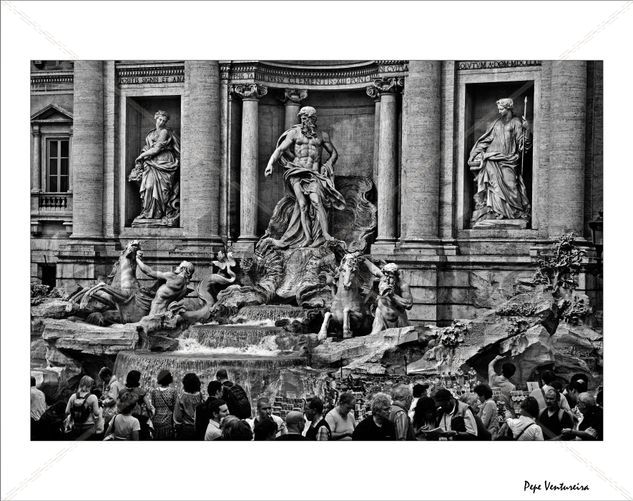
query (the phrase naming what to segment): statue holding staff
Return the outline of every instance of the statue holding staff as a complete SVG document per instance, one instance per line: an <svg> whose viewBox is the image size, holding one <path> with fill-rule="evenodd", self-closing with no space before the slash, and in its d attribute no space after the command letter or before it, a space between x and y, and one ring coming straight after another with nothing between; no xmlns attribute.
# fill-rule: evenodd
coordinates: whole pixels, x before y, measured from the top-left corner
<svg viewBox="0 0 633 501"><path fill-rule="evenodd" d="M520 118L513 114L513 99L503 98L496 102L500 117L492 123L486 131L476 142L470 153L468 163L470 168L475 174L475 206L472 218L472 224L487 220L518 219L529 221L531 208L522 176L524 153L532 147L531 133L525 115Z"/></svg>

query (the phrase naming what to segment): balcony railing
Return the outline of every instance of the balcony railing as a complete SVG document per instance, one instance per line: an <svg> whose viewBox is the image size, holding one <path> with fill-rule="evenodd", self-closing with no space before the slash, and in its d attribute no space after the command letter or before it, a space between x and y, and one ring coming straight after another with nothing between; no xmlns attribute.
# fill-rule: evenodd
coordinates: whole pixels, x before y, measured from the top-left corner
<svg viewBox="0 0 633 501"><path fill-rule="evenodd" d="M58 211L65 212L72 209L72 194L66 193L40 193L39 196L39 204L38 204L40 211Z"/></svg>

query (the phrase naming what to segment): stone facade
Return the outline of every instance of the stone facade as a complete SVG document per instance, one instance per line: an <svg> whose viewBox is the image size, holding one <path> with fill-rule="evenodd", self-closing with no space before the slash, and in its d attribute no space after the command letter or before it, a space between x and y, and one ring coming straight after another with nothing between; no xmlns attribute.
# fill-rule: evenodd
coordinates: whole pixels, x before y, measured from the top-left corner
<svg viewBox="0 0 633 501"><path fill-rule="evenodd" d="M411 287L414 304L409 316L413 323L448 323L455 318L473 318L516 293L535 268L535 258L563 232L574 231L587 246L587 272L580 279L580 290L602 305L602 291L589 271L595 259L588 223L602 210L602 62L587 61L356 61L334 62L192 61L148 62L88 61L51 65L36 60L31 74L31 198L32 258L31 277L69 289L90 283L108 274L121 249L130 239L142 240L146 260L153 268L170 269L184 258L196 264L195 282L208 271L214 253L229 244L239 259L264 232L274 206L285 192L281 172L265 179L263 170L280 134L296 122L299 106L310 105L319 111L319 128L328 131L340 154L334 175L373 177L379 226L370 252L376 257L398 263ZM523 175L532 206L528 229L471 228L473 182L466 160L473 143L494 116L489 113L495 99L513 96L517 115L521 116L524 96L528 98L528 114L535 145L525 160ZM130 223L138 213L138 191L127 179L155 111L165 108L182 143L179 228L133 228ZM60 139L69 141L69 183L66 192L50 192L52 170L50 141Z"/></svg>

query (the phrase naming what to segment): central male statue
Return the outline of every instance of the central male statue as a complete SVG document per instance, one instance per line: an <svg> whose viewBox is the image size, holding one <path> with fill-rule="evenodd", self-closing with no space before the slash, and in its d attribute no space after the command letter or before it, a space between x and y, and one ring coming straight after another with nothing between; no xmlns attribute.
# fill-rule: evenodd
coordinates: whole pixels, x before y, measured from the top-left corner
<svg viewBox="0 0 633 501"><path fill-rule="evenodd" d="M344 210L345 206L345 199L334 187L333 165L338 158L338 154L327 133L317 129L317 120L316 111L313 107L305 106L298 113L301 123L292 127L281 136L265 170L265 176L271 176L274 164L278 162L284 169L284 180L296 199L293 211L284 234L278 239L270 238L269 243L278 248L316 247L333 239L328 228L328 209ZM330 156L326 163L321 162L324 149Z"/></svg>

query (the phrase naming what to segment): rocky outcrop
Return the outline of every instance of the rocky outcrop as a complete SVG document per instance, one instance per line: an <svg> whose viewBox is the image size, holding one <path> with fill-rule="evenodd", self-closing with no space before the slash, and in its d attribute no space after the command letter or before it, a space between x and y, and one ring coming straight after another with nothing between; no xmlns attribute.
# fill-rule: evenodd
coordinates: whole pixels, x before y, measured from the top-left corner
<svg viewBox="0 0 633 501"><path fill-rule="evenodd" d="M349 369L356 369L367 368L367 364L380 363L386 352L409 343L423 343L428 334L418 332L414 326L388 329L379 333L351 338L340 341L329 338L312 351L312 361L317 366L344 366Z"/></svg>
<svg viewBox="0 0 633 501"><path fill-rule="evenodd" d="M134 349L137 345L139 338L135 324L114 324L108 327L102 327L80 322L72 322L67 320L45 319L42 335L42 339L58 350L66 350L91 355L115 355L120 351Z"/></svg>
<svg viewBox="0 0 633 501"><path fill-rule="evenodd" d="M47 298L38 304L31 306L31 318L42 318L61 319L69 316L69 312L67 312L68 301L56 298L52 299Z"/></svg>

